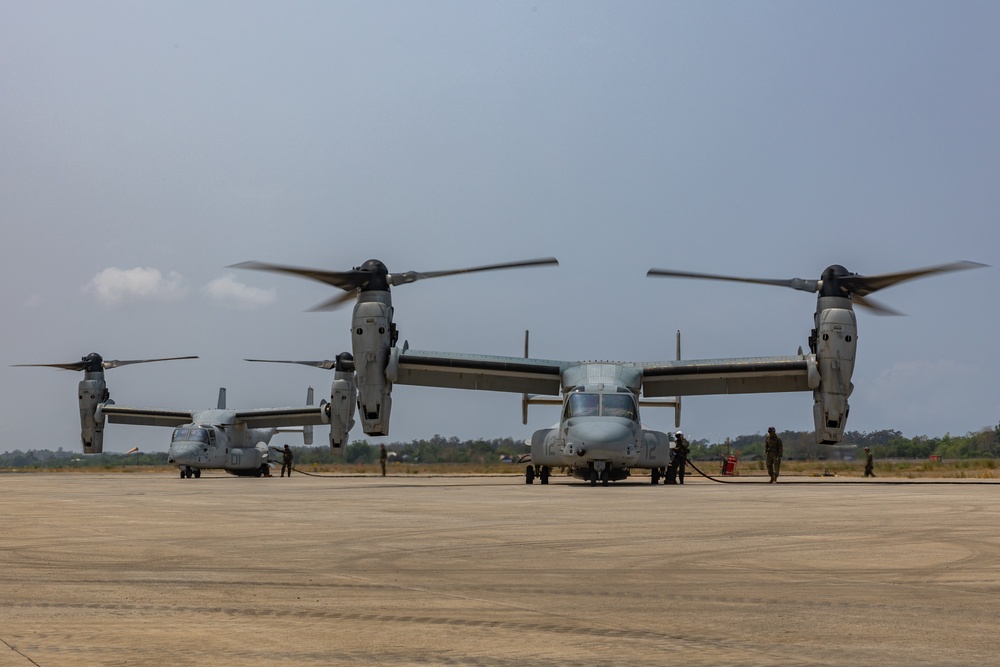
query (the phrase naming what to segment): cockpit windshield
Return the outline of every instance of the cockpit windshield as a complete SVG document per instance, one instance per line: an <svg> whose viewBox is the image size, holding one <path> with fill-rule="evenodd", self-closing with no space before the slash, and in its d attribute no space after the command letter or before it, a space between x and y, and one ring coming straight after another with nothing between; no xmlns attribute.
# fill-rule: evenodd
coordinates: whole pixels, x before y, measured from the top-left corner
<svg viewBox="0 0 1000 667"><path fill-rule="evenodd" d="M637 419L637 411L634 397L628 393L603 394L578 392L571 394L567 400L564 414L564 418L591 416L611 416L627 418L633 420Z"/></svg>
<svg viewBox="0 0 1000 667"><path fill-rule="evenodd" d="M598 416L600 413L600 395L588 393L572 393L567 401L565 413L566 418L586 416Z"/></svg>
<svg viewBox="0 0 1000 667"><path fill-rule="evenodd" d="M197 428L192 429L184 428L174 429L172 440L175 441L185 441L208 444L209 440L208 430Z"/></svg>
<svg viewBox="0 0 1000 667"><path fill-rule="evenodd" d="M634 398L631 394L621 393L615 394L603 394L603 409L602 414L608 416L622 417L635 420L637 416L636 406Z"/></svg>

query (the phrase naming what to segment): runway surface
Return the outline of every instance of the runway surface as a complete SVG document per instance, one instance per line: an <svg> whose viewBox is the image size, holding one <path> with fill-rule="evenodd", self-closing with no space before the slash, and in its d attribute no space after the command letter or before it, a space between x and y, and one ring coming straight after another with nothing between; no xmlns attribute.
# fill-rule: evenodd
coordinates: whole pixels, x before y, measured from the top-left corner
<svg viewBox="0 0 1000 667"><path fill-rule="evenodd" d="M181 480L173 474L65 474L0 474L0 665L490 665L995 665L1000 644L1000 485L844 484L828 480L799 484L718 484L695 478L683 486L650 486L648 478L596 488L560 477L547 486L526 486L521 477L307 477L247 479L206 472L199 480Z"/></svg>

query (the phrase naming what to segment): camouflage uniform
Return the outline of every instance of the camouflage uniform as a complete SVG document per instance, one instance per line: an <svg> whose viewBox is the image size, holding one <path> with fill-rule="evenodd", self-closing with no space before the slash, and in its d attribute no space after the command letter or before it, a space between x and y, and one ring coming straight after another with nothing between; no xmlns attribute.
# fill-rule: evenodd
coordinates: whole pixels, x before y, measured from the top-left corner
<svg viewBox="0 0 1000 667"><path fill-rule="evenodd" d="M774 427L770 427L764 443L767 469L770 477L770 483L776 483L779 475L781 459L783 454L783 448L781 439L776 434Z"/></svg>
<svg viewBox="0 0 1000 667"><path fill-rule="evenodd" d="M874 477L873 468L873 457L871 453L869 448L865 447L866 457L866 463L864 473L864 477Z"/></svg>
<svg viewBox="0 0 1000 667"><path fill-rule="evenodd" d="M686 462L690 449L687 441L683 435L677 435L672 465L676 468L676 478L678 484L684 484L684 478L685 474Z"/></svg>
<svg viewBox="0 0 1000 667"><path fill-rule="evenodd" d="M285 477L285 471L287 470L289 479L291 475L293 459L293 454L288 445L286 444L283 451L282 460L281 477Z"/></svg>
<svg viewBox="0 0 1000 667"><path fill-rule="evenodd" d="M380 447L380 457L381 475L386 476L387 451L383 443Z"/></svg>

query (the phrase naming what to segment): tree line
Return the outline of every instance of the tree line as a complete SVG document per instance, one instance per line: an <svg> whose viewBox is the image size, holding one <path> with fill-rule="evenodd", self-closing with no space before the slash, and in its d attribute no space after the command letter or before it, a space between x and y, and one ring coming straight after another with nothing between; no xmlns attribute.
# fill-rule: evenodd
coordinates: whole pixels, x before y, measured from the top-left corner
<svg viewBox="0 0 1000 667"><path fill-rule="evenodd" d="M800 460L854 459L863 457L863 447L869 447L877 459L927 459L935 455L942 460L1000 458L1000 423L996 426L960 436L945 435L940 437L917 436L909 439L899 431L889 429L871 432L846 431L842 442L835 446L816 444L813 431L779 431L782 440L785 459ZM431 438L389 443L386 447L393 459L402 462L427 464L456 463L486 464L507 460L515 462L530 449L522 439L512 438L462 440L435 435ZM44 450L13 451L0 454L0 469L93 469L167 465L167 452L85 455L60 449L56 451ZM341 454L334 454L325 446L293 446L296 465L345 463L354 464L370 464L378 461L379 448L363 439L351 442ZM726 443L712 443L705 439L692 439L689 458L695 461L715 460L738 453L741 460L764 459L763 434L737 436Z"/></svg>

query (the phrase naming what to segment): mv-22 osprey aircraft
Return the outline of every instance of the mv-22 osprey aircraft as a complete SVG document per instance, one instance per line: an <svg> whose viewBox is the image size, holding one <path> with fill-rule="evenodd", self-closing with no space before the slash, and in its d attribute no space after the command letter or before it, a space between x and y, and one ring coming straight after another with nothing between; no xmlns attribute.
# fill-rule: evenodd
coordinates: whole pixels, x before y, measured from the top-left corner
<svg viewBox="0 0 1000 667"><path fill-rule="evenodd" d="M85 372L84 378L79 384L78 394L81 424L81 437L84 453L102 453L105 421L112 423L169 427L174 429L168 451L168 463L179 468L181 478L199 478L203 469L221 469L238 476L260 476L269 474L270 440L276 433L288 430L302 431L305 445L312 445L312 426L330 423L331 407L324 399L319 406L313 406L313 389L308 388L306 406L239 410L226 408L226 388L220 388L216 409L196 410L119 406L111 399L104 375L105 370L133 364L198 358L193 356L142 360L103 360L98 353L91 353L77 362L49 364L21 364L17 366L40 366ZM353 393L353 369L348 355L337 368L332 395Z"/></svg>
<svg viewBox="0 0 1000 667"><path fill-rule="evenodd" d="M352 337L360 417L366 435L388 435L392 384L401 384L522 393L523 422L527 423L527 405L560 403L563 409L557 427L536 431L531 438L531 463L525 471L525 483L547 482L553 467L561 467L594 485L628 477L633 468L651 469L651 483L656 484L670 460L670 435L642 427L638 407L655 403L675 407L675 423L679 423L680 397L696 395L813 391L815 433L818 443L835 444L841 441L848 416L857 337L854 303L884 314L893 312L868 298L869 294L905 280L984 265L971 262L960 262L911 271L869 276L854 274L838 264L827 268L819 280L763 280L653 269L647 275L743 281L783 286L819 293L808 355L799 350L797 355L722 359L633 362L564 361L529 358L526 349L524 358L416 350L397 347L398 333L394 322L390 288L422 279L477 271L558 264L553 258L446 271L392 274L382 262L373 259L349 271L329 271L255 262L238 263L235 268L270 271L308 278L339 288L346 292L312 309L329 311L357 295L352 321ZM329 362L284 362L316 365Z"/></svg>

